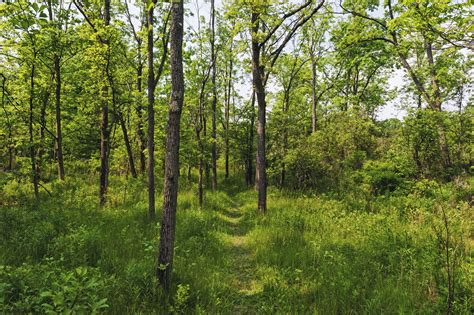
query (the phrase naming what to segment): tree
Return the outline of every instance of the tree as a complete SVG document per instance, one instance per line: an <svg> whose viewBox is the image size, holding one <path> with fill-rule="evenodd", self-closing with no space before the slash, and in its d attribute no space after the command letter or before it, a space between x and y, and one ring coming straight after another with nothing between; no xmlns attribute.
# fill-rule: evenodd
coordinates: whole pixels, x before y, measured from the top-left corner
<svg viewBox="0 0 474 315"><path fill-rule="evenodd" d="M251 4L251 30L252 52L252 77L258 105L257 126L257 148L256 171L256 185L258 193L258 210L264 213L266 212L267 186L266 161L265 140L266 112L265 86L272 68L285 47L299 28L305 24L323 5L325 1L321 1L318 5L313 5L313 1L307 1L303 4L296 7L291 7L286 9L287 13L278 18L269 19L269 21L265 21L267 5L258 3ZM276 34L280 31L281 34Z"/></svg>
<svg viewBox="0 0 474 315"><path fill-rule="evenodd" d="M171 76L171 97L168 114L168 120L166 142L165 173L164 178L163 201L163 215L161 223L159 253L157 271L157 276L160 284L167 292L170 287L173 261L177 203L178 190L179 160L180 121L184 97L184 83L182 50L184 15L183 0L172 2L171 9L170 50Z"/></svg>
<svg viewBox="0 0 474 315"><path fill-rule="evenodd" d="M216 127L217 111L217 100L216 71L216 56L215 41L216 43L215 34L215 0L211 0L210 19L210 27L211 31L210 42L211 50L212 72L211 76L212 88L212 127L211 136L212 138L211 151L212 179L211 184L212 190L217 190L217 131Z"/></svg>
<svg viewBox="0 0 474 315"><path fill-rule="evenodd" d="M436 52L445 46L450 45L452 49L458 49L465 46L460 44L468 41L456 35L456 44L447 37L442 30L443 24L453 12L458 10L459 6L455 4L448 4L444 1L432 1L430 6L423 6L418 3L402 1L394 3L390 0L383 5L384 16L379 18L369 14L379 8L372 4L361 1L349 1L340 4L342 9L353 16L364 21L372 26L372 31L354 36L354 42L381 41L390 44L394 54L398 59L399 63L405 70L415 87L418 93L431 110L440 112L447 90L443 91L443 87L449 87L445 83L440 74L444 72L442 59L452 52L451 48L443 53ZM439 121L439 146L443 167L448 170L452 166L445 127ZM425 71L421 72L412 65L410 58L416 55L417 47L423 47L425 57L424 65Z"/></svg>

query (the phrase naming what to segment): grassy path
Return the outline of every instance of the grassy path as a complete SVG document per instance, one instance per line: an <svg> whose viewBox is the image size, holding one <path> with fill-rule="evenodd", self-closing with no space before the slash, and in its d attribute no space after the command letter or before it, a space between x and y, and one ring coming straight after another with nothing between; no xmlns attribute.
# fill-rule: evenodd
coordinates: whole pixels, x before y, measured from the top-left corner
<svg viewBox="0 0 474 315"><path fill-rule="evenodd" d="M256 264L252 249L249 243L248 233L250 232L251 227L246 219L242 209L237 204L224 210L219 211L218 215L222 222L224 227L221 231L221 235L226 244L226 249L225 254L227 258L228 285L235 300L234 309L229 313L240 314L244 314L253 313L255 300L258 294L262 292L262 288L259 284L256 274Z"/></svg>

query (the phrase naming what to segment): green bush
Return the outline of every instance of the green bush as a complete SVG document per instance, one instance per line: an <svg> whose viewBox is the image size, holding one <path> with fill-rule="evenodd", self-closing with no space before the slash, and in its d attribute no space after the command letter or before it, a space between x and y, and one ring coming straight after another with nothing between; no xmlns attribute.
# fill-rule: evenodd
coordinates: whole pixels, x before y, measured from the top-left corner
<svg viewBox="0 0 474 315"><path fill-rule="evenodd" d="M108 307L107 300L104 296L104 290L106 286L106 282L96 270L83 267L79 267L71 271L62 269L59 262L50 259L47 263L39 265L29 265L25 264L16 268L5 266L0 266L0 311L7 313L50 313L54 314L61 313L95 313L102 311Z"/></svg>

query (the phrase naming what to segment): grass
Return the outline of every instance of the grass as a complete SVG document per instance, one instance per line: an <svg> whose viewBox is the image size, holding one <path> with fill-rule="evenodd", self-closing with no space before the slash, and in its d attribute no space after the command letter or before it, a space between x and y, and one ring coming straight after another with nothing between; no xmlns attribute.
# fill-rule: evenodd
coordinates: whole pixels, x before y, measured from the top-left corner
<svg viewBox="0 0 474 315"><path fill-rule="evenodd" d="M438 200L429 197L392 195L374 199L372 210L354 209L352 202L323 196L301 196L270 189L267 215L256 214L256 194L236 179L221 184L220 191L206 193L204 209L199 209L194 185L182 180L177 223L173 295L167 305L157 285L154 274L160 224L147 221L146 191L141 180L125 180L113 177L111 183L110 200L107 208L99 209L96 204L96 187L92 179L51 185L54 198L43 196L38 207L27 196L28 192L26 187L4 187L6 201L0 215L1 232L0 237L0 291L2 312L44 312L47 304L58 310L76 307L70 300L95 301L84 306L87 313L96 305L100 312L116 313L155 313L292 314L296 313L325 314L413 314L442 313L446 307L446 272L436 227L440 227L439 217L431 208ZM472 306L469 275L472 266L468 256L473 251L469 247L469 205L458 201L452 208L453 249L456 261L455 311L460 314L469 314ZM63 295L62 307L45 293L51 290L51 282L60 287L71 287ZM101 299L106 299L106 306L100 306Z"/></svg>

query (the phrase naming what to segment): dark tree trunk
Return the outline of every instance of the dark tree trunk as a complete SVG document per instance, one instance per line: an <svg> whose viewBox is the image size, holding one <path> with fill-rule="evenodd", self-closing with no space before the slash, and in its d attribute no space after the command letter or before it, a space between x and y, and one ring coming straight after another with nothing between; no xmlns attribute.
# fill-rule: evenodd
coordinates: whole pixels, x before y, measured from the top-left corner
<svg viewBox="0 0 474 315"><path fill-rule="evenodd" d="M206 187L209 187L210 179L210 167L209 162L206 157L205 159L204 157L204 165L205 177ZM207 140L207 120L203 113L202 124L202 128L203 138Z"/></svg>
<svg viewBox="0 0 474 315"><path fill-rule="evenodd" d="M109 91L108 90L108 83L104 83L102 90L101 125L100 132L101 136L100 147L100 182L99 201L101 206L105 204L108 185L109 161L109 137L108 114L109 109L108 104ZM104 0L104 22L105 26L110 25L110 0ZM107 64L103 74L104 82L106 82L107 73L110 59L110 52L107 46ZM108 40L103 40L102 44L108 46L109 44Z"/></svg>
<svg viewBox="0 0 474 315"><path fill-rule="evenodd" d="M159 253L157 271L157 275L160 285L162 285L165 291L169 291L171 283L171 279L174 249L178 189L179 161L180 121L184 97L184 79L183 74L182 51L184 15L183 0L172 2L172 21L170 38L171 42L170 48L171 56L171 101L169 105L166 145L165 174L164 178L163 201L163 215L161 224Z"/></svg>
<svg viewBox="0 0 474 315"><path fill-rule="evenodd" d="M198 179L198 192L199 206L202 210L203 204L203 159L201 156L199 160Z"/></svg>
<svg viewBox="0 0 474 315"><path fill-rule="evenodd" d="M36 172L38 176L40 180L41 168L42 164L43 166L43 160L45 153L45 141L46 119L46 109L49 102L50 96L50 91L48 86L45 91L44 99L42 100L42 104L40 110L40 142L38 148L38 153L37 155L38 159L36 165Z"/></svg>
<svg viewBox="0 0 474 315"><path fill-rule="evenodd" d="M8 112L5 107L5 95L6 91L5 89L6 79L4 75L0 74L2 77L2 107L5 113L6 120L8 129L8 163L6 169L7 171L11 171L13 169L14 151L14 143L15 143L12 137L12 129L13 127Z"/></svg>
<svg viewBox="0 0 474 315"><path fill-rule="evenodd" d="M267 178L266 170L266 161L265 138L266 116L266 110L265 89L263 81L264 75L264 70L260 63L261 47L256 36L259 30L259 13L255 12L252 12L252 67L253 83L256 95L258 105L257 126L257 147L256 170L256 186L258 193L258 210L264 214L266 211Z"/></svg>
<svg viewBox="0 0 474 315"><path fill-rule="evenodd" d="M312 78L312 90L311 88L312 96L312 111L311 109L312 117L312 132L313 134L316 130L317 126L317 98L316 93L317 75L316 62L312 52L311 60Z"/></svg>
<svg viewBox="0 0 474 315"><path fill-rule="evenodd" d="M210 40L211 48L212 72L212 126L211 135L212 139L211 150L211 155L212 179L211 186L213 191L217 189L217 150L216 127L217 103L216 71L216 65L215 42L215 0L211 0L211 42Z"/></svg>
<svg viewBox="0 0 474 315"><path fill-rule="evenodd" d="M155 218L155 187L154 168L155 164L154 155L154 95L155 86L153 53L153 26L154 22L153 15L154 7L152 6L148 9L147 16L147 38L148 70L148 133L147 137L148 155L148 212L150 220Z"/></svg>
<svg viewBox="0 0 474 315"><path fill-rule="evenodd" d="M29 113L29 121L28 125L29 133L29 139L30 155L32 176L32 180L34 188L34 193L36 198L40 197L39 196L39 177L37 173L36 156L34 140L33 122L34 100L34 92L35 84L34 79L35 73L36 51L33 57L33 62L31 68L30 78Z"/></svg>
<svg viewBox="0 0 474 315"><path fill-rule="evenodd" d="M133 152L131 146L126 125L126 123L121 113L117 112L116 114L117 118L119 121L122 131L126 148L128 158L129 162L130 170L132 177L135 178L137 177L137 173L136 170L133 156Z"/></svg>
<svg viewBox="0 0 474 315"><path fill-rule="evenodd" d="M232 56L233 48L233 43L231 40L230 47L230 56L228 77L226 97L225 108L225 178L227 179L229 176L229 152L230 150L229 145L230 111L231 98L232 86L233 62Z"/></svg>
<svg viewBox="0 0 474 315"><path fill-rule="evenodd" d="M283 112L285 119L285 121L283 125L282 136L282 146L283 144L282 161L285 157L288 149L288 140L287 119L289 107L290 97L291 79L290 82L286 90L285 89L284 103ZM286 171L285 164L283 161L281 167L280 180L280 187L283 187L285 183Z"/></svg>
<svg viewBox="0 0 474 315"><path fill-rule="evenodd" d="M62 140L61 117L61 64L60 66L61 57L56 52L54 55L54 65L55 89L55 102L56 128L55 145L58 170L58 177L60 180L64 180L65 176L63 156ZM52 1L48 0L47 2L49 17L49 19L52 23L53 19ZM58 38L54 37L54 49L58 50L57 44L57 39Z"/></svg>
<svg viewBox="0 0 474 315"><path fill-rule="evenodd" d="M55 76L56 80L55 93L55 103L56 125L56 154L58 166L58 176L60 180L64 180L65 176L63 156L62 139L61 116L61 78L60 57L55 53L54 60Z"/></svg>
<svg viewBox="0 0 474 315"><path fill-rule="evenodd" d="M137 53L138 55L138 59L137 80L136 85L139 96L138 97L136 110L138 119L137 126L137 132L139 151L140 173L145 173L146 165L145 153L146 146L146 142L144 133L143 128L143 123L142 118L143 120L142 95L142 84L143 66L141 52L141 38L138 43Z"/></svg>
<svg viewBox="0 0 474 315"><path fill-rule="evenodd" d="M247 145L247 158L246 177L246 181L247 185L252 186L254 183L253 159L254 134L255 114L255 91L253 91L252 94L250 105L251 106L250 111L250 120L249 137Z"/></svg>
<svg viewBox="0 0 474 315"><path fill-rule="evenodd" d="M439 86L439 81L437 72L435 67L432 48L432 44L429 40L425 40L425 48L428 62L430 66L430 71L432 91L433 91L431 106L433 110L441 112L442 108L441 93ZM449 149L448 144L446 137L446 133L445 128L443 122L439 122L439 145L441 153L441 156L444 168L447 169L451 166L451 161Z"/></svg>

